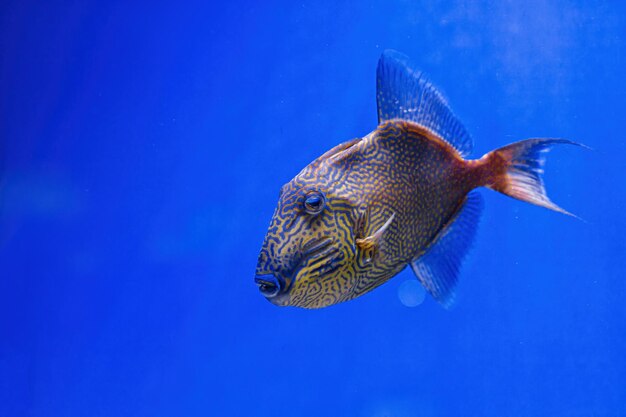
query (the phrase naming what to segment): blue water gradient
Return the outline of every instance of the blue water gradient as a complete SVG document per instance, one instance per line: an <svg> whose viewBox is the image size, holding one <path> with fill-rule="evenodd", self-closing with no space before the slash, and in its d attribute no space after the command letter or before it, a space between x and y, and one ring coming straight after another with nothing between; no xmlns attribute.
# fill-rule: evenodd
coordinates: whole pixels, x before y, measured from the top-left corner
<svg viewBox="0 0 626 417"><path fill-rule="evenodd" d="M395 416L617 416L626 414L626 182L625 178L626 62L626 5L617 1L516 0L492 1L303 1L150 3L113 1L41 2L6 0L0 10L0 416ZM403 51L439 85L475 140L474 157L513 141L531 137L562 137L587 144L593 151L562 146L549 154L545 182L553 201L581 217L581 221L484 190L485 208L476 244L463 268L455 307L447 310L403 283L414 278L409 269L375 291L354 301L318 311L274 307L259 294L253 280L257 256L281 186L319 154L340 142L369 133L376 126L375 71L379 55L385 47Z"/></svg>

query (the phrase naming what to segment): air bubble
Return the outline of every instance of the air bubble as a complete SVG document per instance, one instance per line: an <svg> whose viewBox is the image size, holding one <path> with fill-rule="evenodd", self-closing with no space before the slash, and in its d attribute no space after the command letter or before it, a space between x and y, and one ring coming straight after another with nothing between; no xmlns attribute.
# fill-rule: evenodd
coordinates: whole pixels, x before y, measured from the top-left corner
<svg viewBox="0 0 626 417"><path fill-rule="evenodd" d="M400 301L404 306L409 307L415 307L419 305L424 301L426 292L422 285L415 279L410 279L402 283L398 289L398 297Z"/></svg>

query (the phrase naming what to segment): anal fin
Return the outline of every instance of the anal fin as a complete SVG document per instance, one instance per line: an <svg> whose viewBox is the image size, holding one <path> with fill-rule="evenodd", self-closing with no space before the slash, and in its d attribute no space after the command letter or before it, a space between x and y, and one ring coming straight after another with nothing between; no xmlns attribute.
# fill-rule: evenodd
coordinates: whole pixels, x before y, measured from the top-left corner
<svg viewBox="0 0 626 417"><path fill-rule="evenodd" d="M416 276L433 298L446 307L450 306L454 301L454 292L462 262L469 250L474 240L483 206L482 196L477 192L470 192L464 203L450 221L442 230L424 254L410 264Z"/></svg>

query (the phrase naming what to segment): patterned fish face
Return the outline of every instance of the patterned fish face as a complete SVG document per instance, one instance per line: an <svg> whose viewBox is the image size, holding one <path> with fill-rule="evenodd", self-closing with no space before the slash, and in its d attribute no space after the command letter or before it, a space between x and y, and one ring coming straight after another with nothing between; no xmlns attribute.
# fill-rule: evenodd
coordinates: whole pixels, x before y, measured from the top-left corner
<svg viewBox="0 0 626 417"><path fill-rule="evenodd" d="M358 198L335 184L332 176L313 163L290 182L282 187L278 203L259 256L255 280L261 292L268 300L277 305L317 308L334 304L348 298L355 284L356 274L354 268L356 254L354 228L357 217Z"/></svg>

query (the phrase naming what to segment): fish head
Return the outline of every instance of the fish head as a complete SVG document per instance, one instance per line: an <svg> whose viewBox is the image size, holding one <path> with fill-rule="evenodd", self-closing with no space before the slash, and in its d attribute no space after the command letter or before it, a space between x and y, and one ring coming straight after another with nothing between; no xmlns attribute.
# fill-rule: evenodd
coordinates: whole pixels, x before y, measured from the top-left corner
<svg viewBox="0 0 626 417"><path fill-rule="evenodd" d="M357 190L350 189L338 178L342 175L335 170L342 168L317 159L281 189L279 199L261 249L256 270L255 281L261 293L273 304L281 306L295 306L307 308L321 308L345 300L351 292L356 280L356 262L357 252L355 232L360 200ZM320 158L326 162L328 152Z"/></svg>

